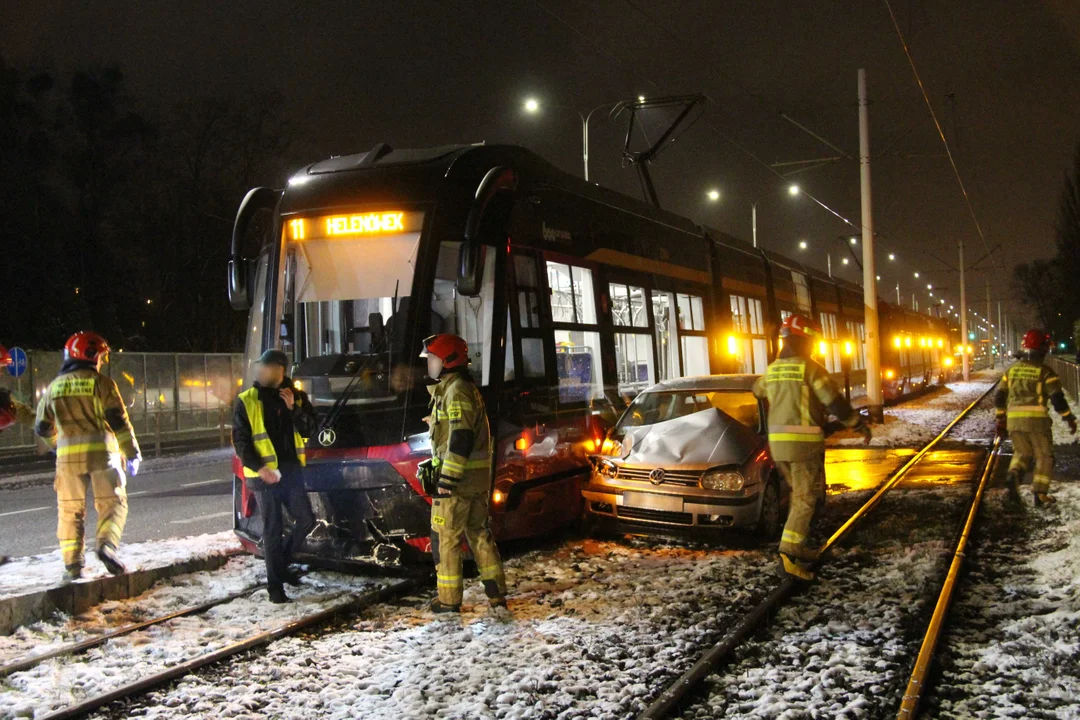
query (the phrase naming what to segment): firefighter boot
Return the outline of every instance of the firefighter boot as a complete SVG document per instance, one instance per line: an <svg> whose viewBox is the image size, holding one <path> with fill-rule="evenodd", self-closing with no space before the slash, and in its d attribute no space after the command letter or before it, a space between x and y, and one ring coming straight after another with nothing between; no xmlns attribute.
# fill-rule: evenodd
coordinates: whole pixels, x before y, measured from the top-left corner
<svg viewBox="0 0 1080 720"><path fill-rule="evenodd" d="M83 566L79 564L66 565L62 578L62 584L67 584L82 578Z"/></svg>
<svg viewBox="0 0 1080 720"><path fill-rule="evenodd" d="M1010 501L1018 504L1022 502L1020 492L1021 472L1017 469L1012 469L1007 473L1006 480L1008 491L1008 497Z"/></svg>
<svg viewBox="0 0 1080 720"><path fill-rule="evenodd" d="M1045 492L1037 492L1033 494L1034 496L1034 502L1036 506L1051 505L1055 503L1057 499Z"/></svg>
<svg viewBox="0 0 1080 720"><path fill-rule="evenodd" d="M812 582L815 577L812 562L794 557L784 553L780 553L780 567L781 575L790 577L796 581L805 582Z"/></svg>
<svg viewBox="0 0 1080 720"><path fill-rule="evenodd" d="M430 605L430 610L435 614L460 613L461 606L458 604L445 604L435 598Z"/></svg>
<svg viewBox="0 0 1080 720"><path fill-rule="evenodd" d="M116 548L112 545L108 543L101 543L97 549L97 554L99 559L110 574L115 575L125 574L127 570L116 554Z"/></svg>
<svg viewBox="0 0 1080 720"><path fill-rule="evenodd" d="M282 587L274 587L272 588L268 588L268 594L270 602L274 604L288 604L293 601L287 596Z"/></svg>

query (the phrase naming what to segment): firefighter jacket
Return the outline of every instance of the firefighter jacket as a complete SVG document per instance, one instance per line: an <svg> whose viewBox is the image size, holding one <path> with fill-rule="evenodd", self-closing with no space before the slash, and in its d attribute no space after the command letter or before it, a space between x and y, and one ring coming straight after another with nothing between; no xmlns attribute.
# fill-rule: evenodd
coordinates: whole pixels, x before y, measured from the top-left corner
<svg viewBox="0 0 1080 720"><path fill-rule="evenodd" d="M775 461L803 461L818 458L824 454L824 428L828 413L835 415L847 428L859 425L860 417L838 391L824 367L812 360L796 356L780 357L769 365L765 374L754 383L753 393L756 397L768 400L768 436L771 454Z"/></svg>
<svg viewBox="0 0 1080 720"><path fill-rule="evenodd" d="M245 477L256 481L253 485L262 485L257 472L263 465L275 470L282 465L306 465L305 438L311 437L317 430L317 424L309 398L303 391L296 389L291 379L286 377L279 387L265 388L256 383L237 397L234 409L232 436L234 448L243 465ZM294 405L291 412L278 392L283 388L293 389Z"/></svg>
<svg viewBox="0 0 1080 720"><path fill-rule="evenodd" d="M115 382L110 378L99 373L91 363L69 361L62 367L59 375L50 383L38 405L35 429L36 433L56 448L58 470L76 473L87 473L111 467L110 458L118 454L128 461L142 456L122 398Z"/></svg>
<svg viewBox="0 0 1080 720"><path fill-rule="evenodd" d="M429 411L430 439L434 463L439 473L438 486L444 490L466 489L472 492L483 490L490 485L491 449L490 431L484 403L481 394L466 373L450 371L444 373L436 384L427 387L432 396Z"/></svg>
<svg viewBox="0 0 1080 720"><path fill-rule="evenodd" d="M1008 431L1051 432L1051 423L1047 406L1048 400L1063 418L1070 418L1072 414L1063 393L1059 377L1052 369L1035 360L1026 359L1015 362L1004 374L995 396L995 404L998 420L1006 419Z"/></svg>

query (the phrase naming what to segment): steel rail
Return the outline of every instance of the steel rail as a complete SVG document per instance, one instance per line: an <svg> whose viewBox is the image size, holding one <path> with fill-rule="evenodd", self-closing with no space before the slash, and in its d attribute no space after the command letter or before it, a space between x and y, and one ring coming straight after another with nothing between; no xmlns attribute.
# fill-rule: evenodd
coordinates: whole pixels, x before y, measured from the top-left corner
<svg viewBox="0 0 1080 720"><path fill-rule="evenodd" d="M739 620L737 624L699 658L692 666L673 682L638 716L638 720L659 720L666 717L707 677L728 660L733 651L782 603L792 595L797 584L789 575L752 609ZM997 387L996 381L992 386L965 408L930 441L882 483L872 497L838 528L821 548L821 557L853 528L855 524L877 506L886 493L893 488L962 420Z"/></svg>
<svg viewBox="0 0 1080 720"><path fill-rule="evenodd" d="M999 461L1001 446L1001 437L995 439L983 471L945 579L904 694L897 716L898 720L909 720L915 717L923 693L926 688L926 677L930 669L954 592L957 579L965 557L965 551L988 481L992 477Z"/></svg>
<svg viewBox="0 0 1080 720"><path fill-rule="evenodd" d="M401 593L415 588L430 579L429 575L412 577L353 596L347 600L320 611L265 632L258 633L234 644L200 656L41 717L37 720L65 720L84 716L113 702L140 695L148 691L189 674L203 667L218 663L240 653L269 644L276 640L321 624L345 612L355 611L396 596Z"/></svg>
<svg viewBox="0 0 1080 720"><path fill-rule="evenodd" d="M30 669L47 660L63 656L83 653L108 641L152 626L161 624L174 619L203 613L215 607L249 595L267 586L264 582L241 591L224 596L218 599L193 606L162 616L129 625L74 643L69 644L40 654L25 657L0 667L0 678Z"/></svg>

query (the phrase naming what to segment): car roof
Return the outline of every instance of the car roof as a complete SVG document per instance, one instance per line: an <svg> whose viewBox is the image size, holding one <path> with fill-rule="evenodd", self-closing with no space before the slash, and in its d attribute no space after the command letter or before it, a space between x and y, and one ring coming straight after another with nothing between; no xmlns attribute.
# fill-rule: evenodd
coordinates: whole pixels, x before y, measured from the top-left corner
<svg viewBox="0 0 1080 720"><path fill-rule="evenodd" d="M750 390L759 376L754 374L725 374L721 375L714 375L685 377L663 381L647 388L644 392L685 391Z"/></svg>

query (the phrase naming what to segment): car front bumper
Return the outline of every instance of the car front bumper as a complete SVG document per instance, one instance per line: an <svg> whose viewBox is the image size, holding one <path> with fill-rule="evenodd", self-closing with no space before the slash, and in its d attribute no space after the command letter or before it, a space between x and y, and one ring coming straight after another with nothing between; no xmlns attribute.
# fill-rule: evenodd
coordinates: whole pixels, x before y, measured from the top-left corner
<svg viewBox="0 0 1080 720"><path fill-rule="evenodd" d="M612 521L628 529L648 527L668 530L691 529L704 531L754 526L759 520L763 485L753 485L736 494L705 491L681 492L668 490L661 492L647 483L620 483L617 479L598 483L594 475L583 491L586 513L599 520Z"/></svg>

